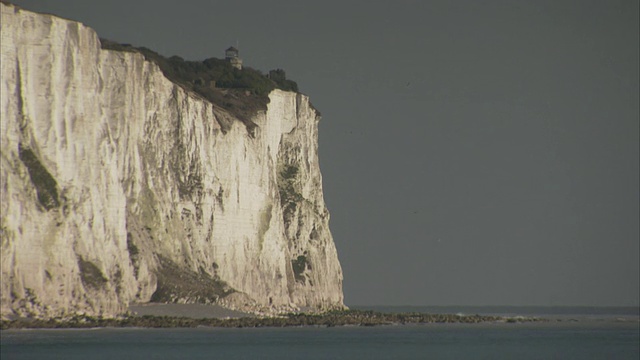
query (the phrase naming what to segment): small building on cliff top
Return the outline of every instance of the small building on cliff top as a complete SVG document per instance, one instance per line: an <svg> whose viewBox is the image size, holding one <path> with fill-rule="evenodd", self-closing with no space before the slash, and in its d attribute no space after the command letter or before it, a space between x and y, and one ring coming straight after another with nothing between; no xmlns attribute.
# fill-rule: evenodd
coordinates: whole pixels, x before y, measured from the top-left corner
<svg viewBox="0 0 640 360"><path fill-rule="evenodd" d="M232 46L225 50L225 60L229 62L234 68L241 70L243 61L242 60L239 56L239 50Z"/></svg>

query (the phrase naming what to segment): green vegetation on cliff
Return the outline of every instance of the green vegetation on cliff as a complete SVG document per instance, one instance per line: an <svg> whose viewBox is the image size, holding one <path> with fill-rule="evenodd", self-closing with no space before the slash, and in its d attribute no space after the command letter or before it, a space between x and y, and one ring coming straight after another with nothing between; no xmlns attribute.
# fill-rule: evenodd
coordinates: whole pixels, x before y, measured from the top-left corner
<svg viewBox="0 0 640 360"><path fill-rule="evenodd" d="M299 169L296 165L281 164L278 168L278 187L281 205L283 208L283 219L286 224L290 223L291 219L297 208L299 203L303 201L303 197L300 193L297 181L297 177Z"/></svg>
<svg viewBox="0 0 640 360"><path fill-rule="evenodd" d="M35 188L37 193L37 197L40 204L44 209L49 210L60 206L60 200L58 194L56 181L43 165L35 154L31 149L22 147L22 145L19 145L19 158L27 168L31 181Z"/></svg>
<svg viewBox="0 0 640 360"><path fill-rule="evenodd" d="M280 69L270 71L268 77L258 70L245 66L240 70L235 68L228 62L222 59L210 58L203 61L187 61L177 55L167 58L145 47L134 47L128 44L121 44L105 39L100 39L103 49L141 53L149 61L156 63L168 79L189 91L197 93L214 104L227 110L244 122L250 131L255 125L249 120L257 111L266 110L266 106L269 101L268 94L274 89L298 92L298 85L293 81L286 79L284 71Z"/></svg>

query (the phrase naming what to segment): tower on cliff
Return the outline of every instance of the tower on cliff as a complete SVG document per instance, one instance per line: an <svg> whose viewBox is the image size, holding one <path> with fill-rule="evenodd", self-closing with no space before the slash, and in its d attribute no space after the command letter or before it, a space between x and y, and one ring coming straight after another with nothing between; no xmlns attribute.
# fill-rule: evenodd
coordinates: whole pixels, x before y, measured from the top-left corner
<svg viewBox="0 0 640 360"><path fill-rule="evenodd" d="M232 46L225 50L225 60L229 62L234 68L241 70L243 61L242 60L239 56L239 50Z"/></svg>

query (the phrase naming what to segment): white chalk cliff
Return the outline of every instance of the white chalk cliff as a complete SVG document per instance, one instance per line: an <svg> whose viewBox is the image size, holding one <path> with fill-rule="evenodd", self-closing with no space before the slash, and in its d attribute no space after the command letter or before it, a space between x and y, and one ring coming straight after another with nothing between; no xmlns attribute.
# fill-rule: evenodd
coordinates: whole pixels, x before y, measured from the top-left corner
<svg viewBox="0 0 640 360"><path fill-rule="evenodd" d="M342 308L342 272L328 224L330 216L324 204L317 152L318 114L303 94L272 90L267 111L258 112L251 120L258 126L252 137L243 123L231 114L168 80L157 66L137 53L102 50L97 33L82 24L1 4L1 149L0 184L1 292L2 316L61 316L80 313L110 316L124 312L131 302L217 303L240 309Z"/></svg>

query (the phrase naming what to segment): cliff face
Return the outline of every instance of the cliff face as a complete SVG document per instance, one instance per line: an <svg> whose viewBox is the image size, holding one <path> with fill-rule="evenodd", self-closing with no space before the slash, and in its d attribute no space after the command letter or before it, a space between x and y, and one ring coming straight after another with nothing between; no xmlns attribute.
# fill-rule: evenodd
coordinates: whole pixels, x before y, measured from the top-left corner
<svg viewBox="0 0 640 360"><path fill-rule="evenodd" d="M317 126L319 117L304 95L276 90L271 93L268 109L251 119L258 126L251 132L232 115L167 80L155 64L145 61L141 54L102 50L95 31L79 23L2 4L1 90L1 227L2 315L54 316L75 313L112 315L125 311L129 302L187 302L218 303L241 309L342 308L342 273L328 225L329 215L324 203L317 154Z"/></svg>

